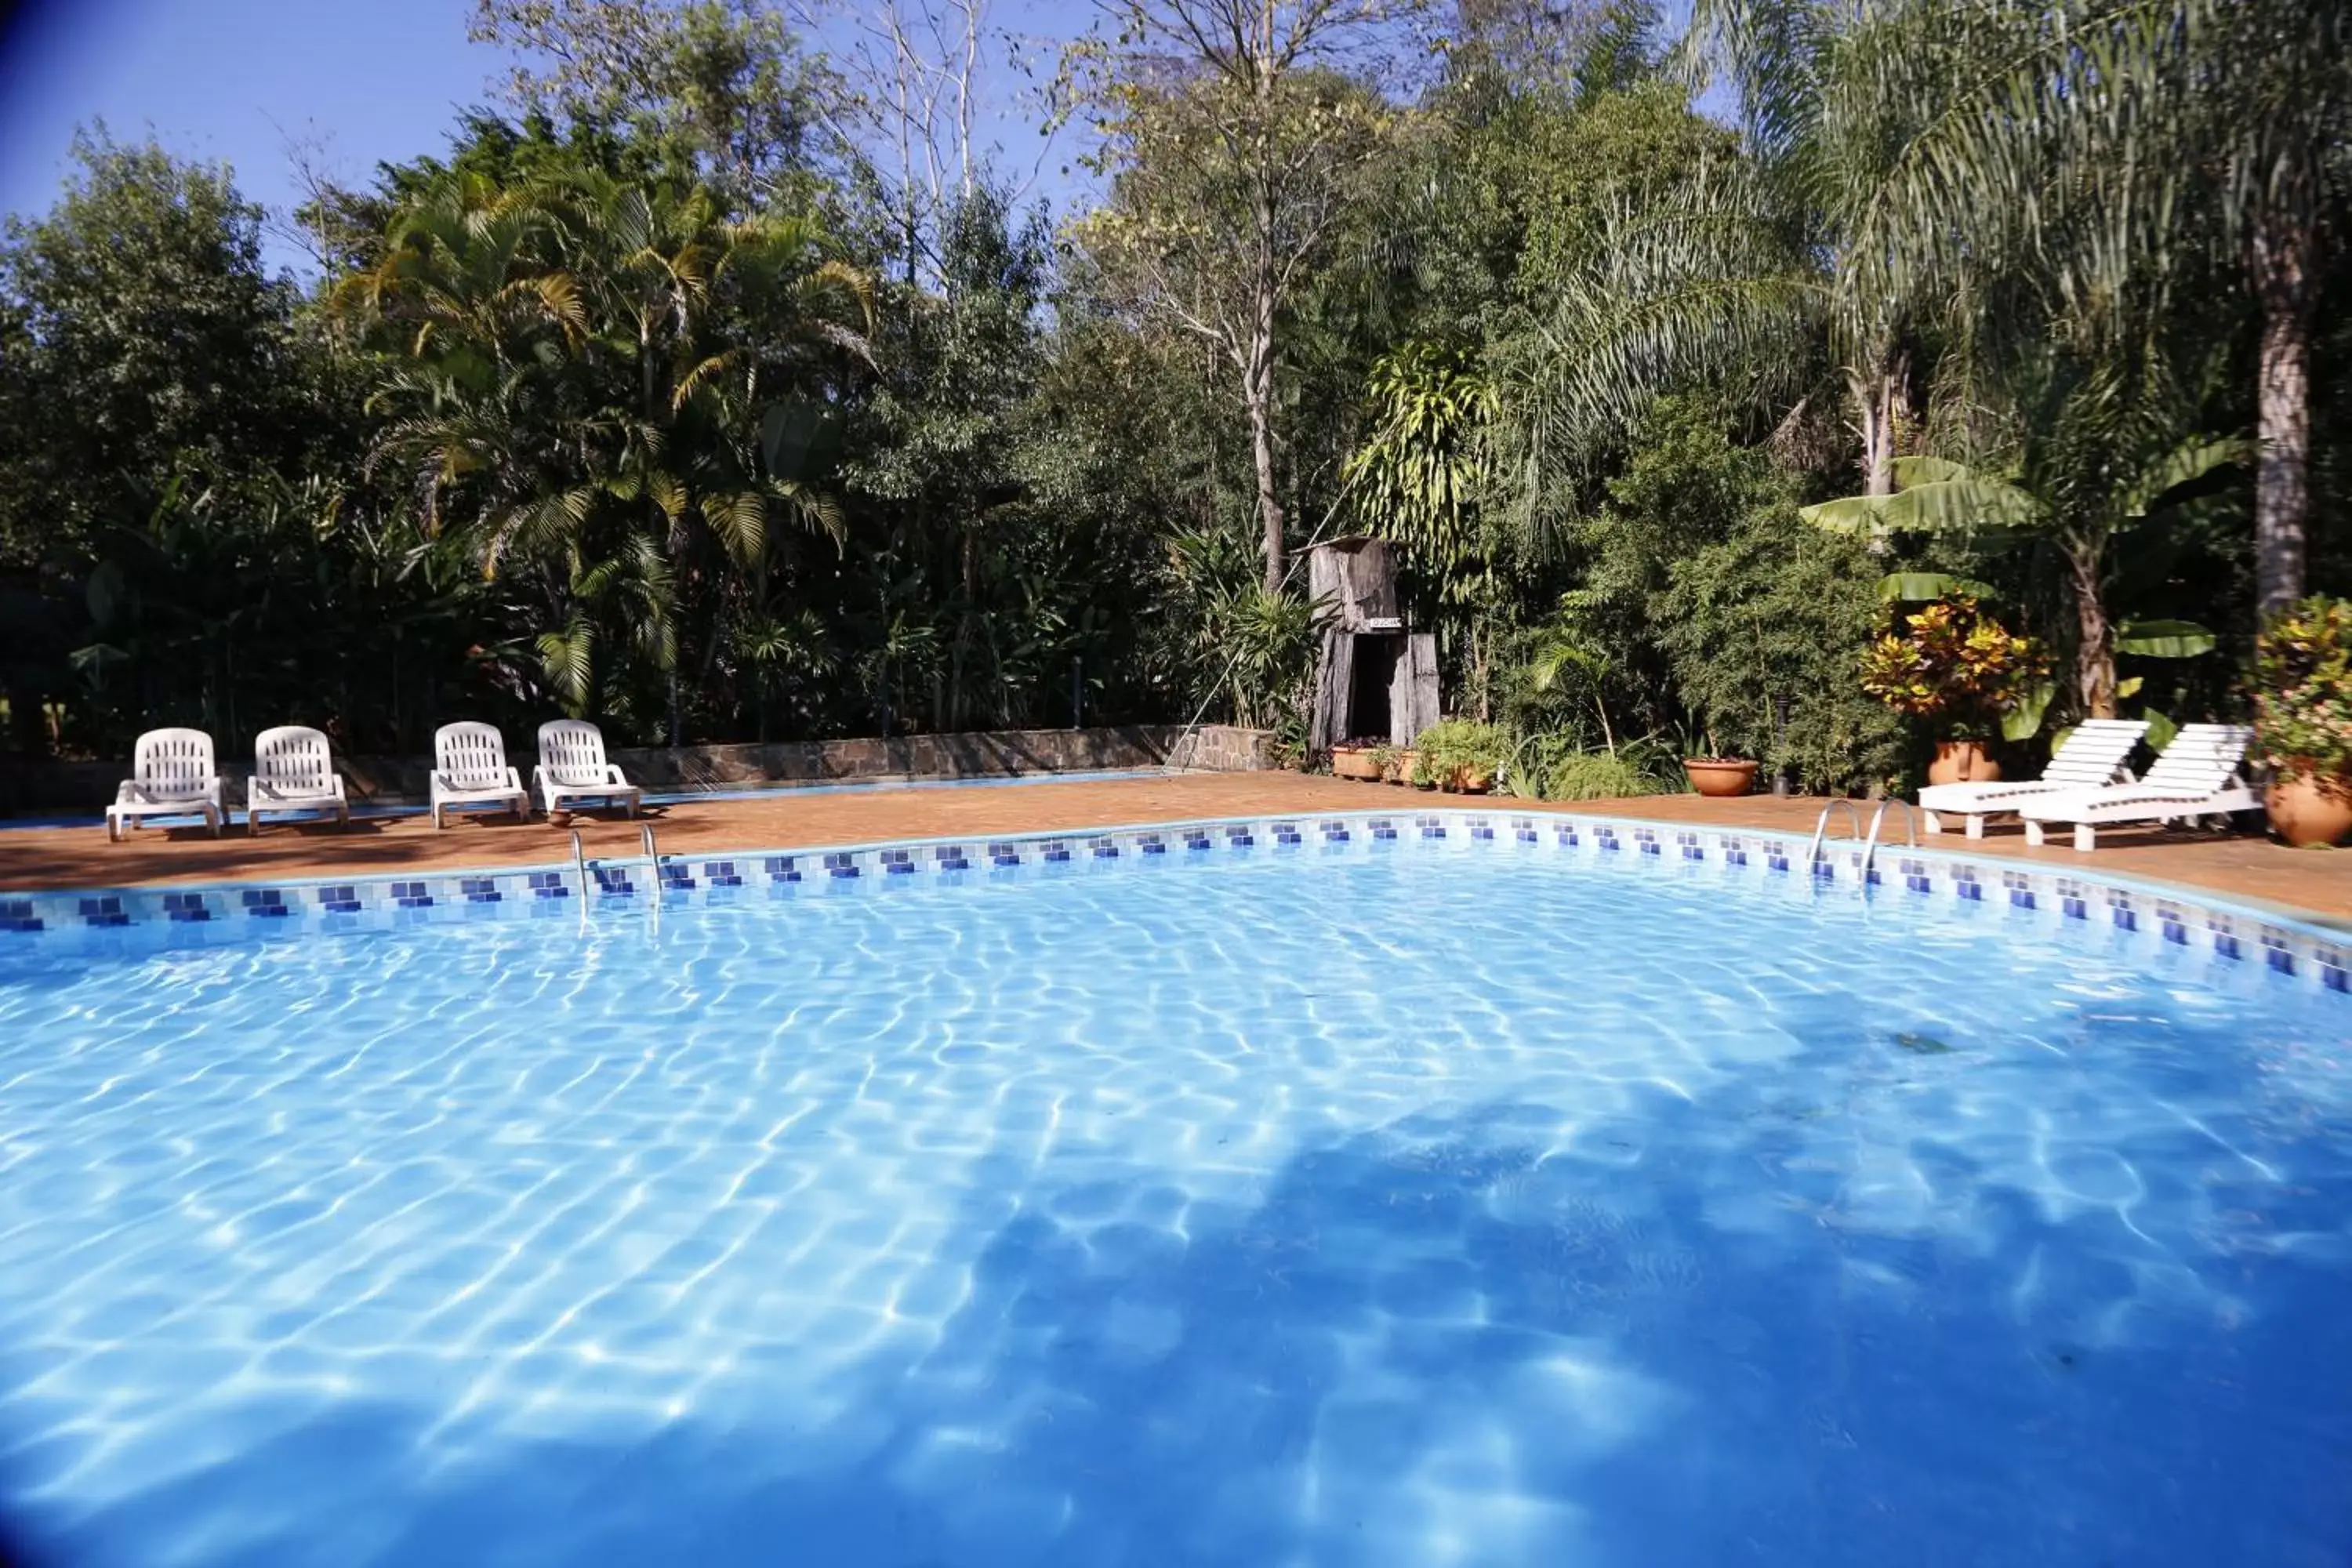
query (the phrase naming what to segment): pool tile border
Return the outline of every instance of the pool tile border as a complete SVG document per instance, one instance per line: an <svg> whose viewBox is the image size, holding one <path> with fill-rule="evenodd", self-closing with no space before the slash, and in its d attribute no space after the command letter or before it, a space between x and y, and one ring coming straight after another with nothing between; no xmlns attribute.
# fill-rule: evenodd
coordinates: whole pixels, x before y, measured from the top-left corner
<svg viewBox="0 0 2352 1568"><path fill-rule="evenodd" d="M1124 874L1223 858L1303 854L1362 857L1392 853L1406 843L1423 852L1577 858L1661 874L1802 887L1803 836L1770 831L1417 804L1409 809L1239 817L952 839L923 839L788 850L749 848L663 856L657 873L664 905L714 904L749 897L873 896L897 888L985 878ZM0 892L0 952L112 945L125 932L152 932L174 947L488 919L593 918L595 908L647 902L655 879L642 857L589 861L586 890L570 864L98 891ZM2156 952L2184 950L2339 994L2352 994L2352 930L2337 931L2281 912L2203 897L2192 889L2116 877L2093 868L2028 867L1935 847L1883 847L1869 878L1874 899L1939 901L2086 931L2104 927ZM1861 847L1835 840L1811 868L1815 889L1861 887Z"/></svg>

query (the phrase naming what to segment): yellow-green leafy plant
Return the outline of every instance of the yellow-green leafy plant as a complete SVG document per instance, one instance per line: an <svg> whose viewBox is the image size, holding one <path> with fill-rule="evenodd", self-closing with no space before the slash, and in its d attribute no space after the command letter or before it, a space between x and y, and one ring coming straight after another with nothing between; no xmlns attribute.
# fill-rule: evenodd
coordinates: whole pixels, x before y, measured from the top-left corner
<svg viewBox="0 0 2352 1568"><path fill-rule="evenodd" d="M1983 612L1975 597L1953 594L1900 616L1868 645L1860 662L1863 690L1899 713L1929 721L1944 738L1988 738L2003 714L2020 703L2049 672L2047 655L2031 639L2011 634L2001 623Z"/></svg>
<svg viewBox="0 0 2352 1568"><path fill-rule="evenodd" d="M2337 789L2352 787L2352 600L2316 595L2302 601L2271 622L2259 641L2257 658L2257 726L2261 755L2277 773L2306 775Z"/></svg>

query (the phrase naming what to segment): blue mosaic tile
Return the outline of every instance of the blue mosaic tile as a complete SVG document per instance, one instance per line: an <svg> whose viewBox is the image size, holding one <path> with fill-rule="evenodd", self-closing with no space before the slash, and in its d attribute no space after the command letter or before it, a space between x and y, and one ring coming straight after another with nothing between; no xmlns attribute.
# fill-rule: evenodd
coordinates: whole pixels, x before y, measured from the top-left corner
<svg viewBox="0 0 2352 1568"><path fill-rule="evenodd" d="M1494 829L1486 817L1473 817L1468 819L1467 827L1470 837L1475 841L1492 841L1495 836Z"/></svg>
<svg viewBox="0 0 2352 1568"><path fill-rule="evenodd" d="M460 892L466 901L475 903L495 903L502 900L502 896L494 880L488 878L468 878L460 879Z"/></svg>
<svg viewBox="0 0 2352 1568"><path fill-rule="evenodd" d="M2062 913L2065 918L2073 920L2087 920L2088 910L2087 901L2079 896L2062 896L2061 904Z"/></svg>
<svg viewBox="0 0 2352 1568"><path fill-rule="evenodd" d="M1685 832L1677 834L1677 842L1682 858L1687 861L1705 861L1705 851L1696 833Z"/></svg>
<svg viewBox="0 0 2352 1568"><path fill-rule="evenodd" d="M2266 963L2271 970L2292 977L2296 972L2295 959L2284 933L2265 930L2262 938Z"/></svg>
<svg viewBox="0 0 2352 1568"><path fill-rule="evenodd" d="M1597 847L1604 852L1615 852L1620 850L1622 847L1613 830L1604 826L1594 829L1594 837Z"/></svg>
<svg viewBox="0 0 2352 1568"><path fill-rule="evenodd" d="M823 858L824 865L829 878L839 879L856 879L860 873L852 855L846 851L826 852Z"/></svg>
<svg viewBox="0 0 2352 1568"><path fill-rule="evenodd" d="M122 927L130 924L130 916L123 910L120 895L106 895L99 897L82 897L78 901L79 916L85 924L99 927Z"/></svg>
<svg viewBox="0 0 2352 1568"><path fill-rule="evenodd" d="M357 896L356 885L340 885L321 888L319 891L319 900L322 910L329 913L339 914L352 914L361 912L362 906Z"/></svg>
<svg viewBox="0 0 2352 1568"><path fill-rule="evenodd" d="M1212 847L1211 840L1206 831L1194 829L1185 831L1185 841L1188 851L1205 851Z"/></svg>
<svg viewBox="0 0 2352 1568"><path fill-rule="evenodd" d="M697 884L687 863L667 859L657 859L655 863L655 869L664 890L690 891L696 889Z"/></svg>
<svg viewBox="0 0 2352 1568"><path fill-rule="evenodd" d="M971 864L962 847L959 845L936 846L933 850L933 858L936 868L942 871L960 871L971 869Z"/></svg>
<svg viewBox="0 0 2352 1568"><path fill-rule="evenodd" d="M634 895L635 889L626 868L618 867L591 866L589 869L595 879L600 895L617 896Z"/></svg>
<svg viewBox="0 0 2352 1568"><path fill-rule="evenodd" d="M1565 847L1576 847L1580 844L1580 838L1578 830L1570 826L1562 826L1555 829L1556 841L1559 846Z"/></svg>
<svg viewBox="0 0 2352 1568"><path fill-rule="evenodd" d="M163 901L164 911L170 921L180 922L202 922L211 920L211 913L203 894L191 892L165 892Z"/></svg>
<svg viewBox="0 0 2352 1568"><path fill-rule="evenodd" d="M1320 826L1321 836L1327 843L1345 843L1350 841L1351 837L1348 825L1343 821L1325 821Z"/></svg>
<svg viewBox="0 0 2352 1568"><path fill-rule="evenodd" d="M1108 837L1099 837L1091 840L1089 847L1091 856L1096 858L1117 858L1119 854L1118 847L1113 839Z"/></svg>
<svg viewBox="0 0 2352 1568"><path fill-rule="evenodd" d="M1393 842L1399 837L1398 831L1393 820L1383 818L1370 819L1369 826L1374 841Z"/></svg>
<svg viewBox="0 0 2352 1568"><path fill-rule="evenodd" d="M1276 844L1279 847L1298 847L1303 841L1303 837L1296 822L1277 822L1273 825Z"/></svg>
<svg viewBox="0 0 2352 1568"><path fill-rule="evenodd" d="M1253 833L1247 826L1236 825L1226 827L1227 845L1228 848L1254 847L1255 839Z"/></svg>
<svg viewBox="0 0 2352 1568"><path fill-rule="evenodd" d="M34 913L34 906L30 900L0 900L0 931L28 933L37 932L45 929L44 921Z"/></svg>
<svg viewBox="0 0 2352 1568"><path fill-rule="evenodd" d="M1633 831L1638 851L1641 855L1656 856L1661 855L1661 847L1654 831L1644 828L1638 828Z"/></svg>
<svg viewBox="0 0 2352 1568"><path fill-rule="evenodd" d="M287 903L283 891L276 888L247 888L240 890L240 902L248 918L280 919L290 917L296 911Z"/></svg>
<svg viewBox="0 0 2352 1568"><path fill-rule="evenodd" d="M533 871L527 874L527 884L535 900L542 900L566 898L570 896L570 889L565 884L563 873L557 871Z"/></svg>
<svg viewBox="0 0 2352 1568"><path fill-rule="evenodd" d="M1070 852L1065 840L1046 840L1042 857L1046 863L1067 863L1070 859Z"/></svg>
<svg viewBox="0 0 2352 1568"><path fill-rule="evenodd" d="M702 867L705 880L713 888L734 888L742 886L743 880L732 860L705 862Z"/></svg>
<svg viewBox="0 0 2352 1568"><path fill-rule="evenodd" d="M1415 819L1420 837L1423 839L1444 839L1446 836L1446 827L1442 818L1425 816Z"/></svg>
<svg viewBox="0 0 2352 1568"><path fill-rule="evenodd" d="M2207 926L2213 951L2219 956L2234 961L2242 960L2243 956L2242 945L2231 923L2221 916L2208 919Z"/></svg>
<svg viewBox="0 0 2352 1568"><path fill-rule="evenodd" d="M395 881L390 884L389 895L395 907L402 909L421 909L432 907L434 900L424 881Z"/></svg>
<svg viewBox="0 0 2352 1568"><path fill-rule="evenodd" d="M992 865L1000 868L1016 867L1023 863L1018 845L1011 843L994 843L988 847Z"/></svg>

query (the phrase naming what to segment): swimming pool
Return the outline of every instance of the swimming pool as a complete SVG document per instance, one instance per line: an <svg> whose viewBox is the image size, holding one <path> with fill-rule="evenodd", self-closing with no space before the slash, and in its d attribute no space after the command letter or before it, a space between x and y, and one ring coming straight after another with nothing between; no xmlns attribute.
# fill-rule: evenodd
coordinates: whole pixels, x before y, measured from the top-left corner
<svg viewBox="0 0 2352 1568"><path fill-rule="evenodd" d="M655 915L642 898L355 935L205 946L0 943L0 1495L33 1545L70 1563L2338 1563L2351 1537L2352 1000L2302 977L2042 907L1822 888L1661 854L1392 842L1168 841L1146 854L911 874L701 888Z"/></svg>

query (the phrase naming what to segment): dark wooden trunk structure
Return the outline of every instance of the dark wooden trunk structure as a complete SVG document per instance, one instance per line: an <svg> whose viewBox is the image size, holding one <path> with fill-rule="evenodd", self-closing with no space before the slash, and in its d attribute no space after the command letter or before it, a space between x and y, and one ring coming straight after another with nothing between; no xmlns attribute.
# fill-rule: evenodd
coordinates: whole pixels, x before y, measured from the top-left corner
<svg viewBox="0 0 2352 1568"><path fill-rule="evenodd" d="M1397 590L1393 556L1388 542L1361 535L1327 542L1309 552L1309 596L1328 602L1337 616L1321 639L1308 746L1318 754L1342 741L1370 738L1403 748L1440 718L1441 699L1433 634L1412 631L1404 616Z"/></svg>

